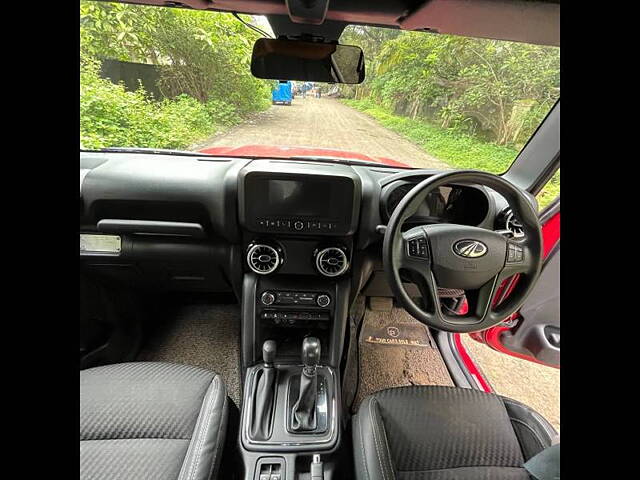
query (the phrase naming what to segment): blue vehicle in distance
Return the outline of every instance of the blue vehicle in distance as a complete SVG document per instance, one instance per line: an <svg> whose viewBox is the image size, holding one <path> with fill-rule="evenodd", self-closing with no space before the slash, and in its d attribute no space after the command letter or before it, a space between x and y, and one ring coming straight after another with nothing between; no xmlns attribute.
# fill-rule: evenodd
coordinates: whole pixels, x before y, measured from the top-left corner
<svg viewBox="0 0 640 480"><path fill-rule="evenodd" d="M293 97L293 86L291 81L279 81L277 86L272 92L272 104L276 104L278 103L286 105L291 105Z"/></svg>

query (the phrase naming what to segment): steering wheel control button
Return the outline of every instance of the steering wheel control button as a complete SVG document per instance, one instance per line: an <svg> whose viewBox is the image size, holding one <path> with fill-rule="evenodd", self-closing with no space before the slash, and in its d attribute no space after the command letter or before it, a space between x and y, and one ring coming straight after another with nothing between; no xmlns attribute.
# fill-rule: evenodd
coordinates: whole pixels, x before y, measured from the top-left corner
<svg viewBox="0 0 640 480"><path fill-rule="evenodd" d="M421 257L426 258L427 254L427 248L426 239L422 237L421 236L418 240L418 255Z"/></svg>
<svg viewBox="0 0 640 480"><path fill-rule="evenodd" d="M408 240L408 248L409 256L421 258L427 258L427 247L426 238L422 237L416 237Z"/></svg>
<svg viewBox="0 0 640 480"><path fill-rule="evenodd" d="M325 307L329 305L331 301L330 297L327 295L323 294L318 296L316 301L318 306L323 307Z"/></svg>
<svg viewBox="0 0 640 480"><path fill-rule="evenodd" d="M524 250L522 246L517 244L509 243L508 244L507 259L507 263L522 263L524 260Z"/></svg>

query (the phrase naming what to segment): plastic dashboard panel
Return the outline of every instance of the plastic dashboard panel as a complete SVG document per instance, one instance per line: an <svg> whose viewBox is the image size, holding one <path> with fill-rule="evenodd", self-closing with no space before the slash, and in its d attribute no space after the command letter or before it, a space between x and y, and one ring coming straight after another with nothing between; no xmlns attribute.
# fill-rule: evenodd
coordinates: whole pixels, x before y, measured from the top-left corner
<svg viewBox="0 0 640 480"><path fill-rule="evenodd" d="M210 227L207 232L209 236L220 237L230 242L239 242L239 227L237 221L237 200L236 181L239 171L249 160L151 154L109 153L81 152L80 161L81 171L85 170L80 192L81 202L81 225L94 225L103 218L95 217L102 205L115 203L136 205L140 202L162 202L168 207L172 204L190 204L200 206L205 213ZM153 220L178 220L173 218L153 218ZM134 220L152 220L149 218L137 218Z"/></svg>
<svg viewBox="0 0 640 480"><path fill-rule="evenodd" d="M185 156L161 154L81 152L80 225L82 233L98 232L98 221L106 219L116 220L196 223L202 225L203 237L189 239L167 236L126 235L124 255L103 259L112 271L133 270L135 279L140 276L140 262L145 264L144 272L157 272L157 265L165 277L173 275L183 279L193 278L195 284L199 275L208 279L199 288L228 290L230 283L237 294L241 293L243 269L243 243L247 230L244 226L244 194L241 180L243 172L258 171L277 172L292 176L304 175L331 180L332 176L350 179L354 186L350 225L346 234L352 241L353 265L369 265L380 255L378 248L383 238L375 229L386 222L381 213L381 197L386 186L397 181L415 181L438 172L434 170L410 170L381 166L354 166L322 162ZM488 214L480 226L493 229L496 213L507 207L503 198L488 189L484 189L488 199ZM197 272L198 259L208 264L205 274ZM361 286L366 282L366 278L353 278L354 287ZM90 260L92 265L100 264L94 256ZM187 285L191 281L176 282ZM82 263L88 264L89 259L85 258Z"/></svg>

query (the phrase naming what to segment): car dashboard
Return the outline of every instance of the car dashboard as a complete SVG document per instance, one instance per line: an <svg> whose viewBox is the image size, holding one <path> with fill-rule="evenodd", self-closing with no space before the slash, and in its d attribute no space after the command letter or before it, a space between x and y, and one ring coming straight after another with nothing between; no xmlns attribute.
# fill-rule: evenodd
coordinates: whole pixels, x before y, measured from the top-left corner
<svg viewBox="0 0 640 480"><path fill-rule="evenodd" d="M383 236L377 226L385 225L400 201L417 183L439 172L434 170L405 169L374 165L352 165L320 161L232 158L115 152L81 152L80 199L81 265L86 271L144 289L223 292L232 291L241 296L243 275L287 275L313 277L329 280L349 279L355 293L361 290L375 271L379 270ZM450 185L433 191L406 224L457 223L491 229L506 229L509 212L504 198L487 188L477 185Z"/></svg>

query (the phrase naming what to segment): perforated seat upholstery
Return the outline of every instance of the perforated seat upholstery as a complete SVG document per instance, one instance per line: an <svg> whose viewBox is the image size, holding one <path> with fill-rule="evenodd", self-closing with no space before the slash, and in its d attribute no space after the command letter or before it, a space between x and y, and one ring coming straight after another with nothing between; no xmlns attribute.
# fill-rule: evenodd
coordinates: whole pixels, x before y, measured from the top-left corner
<svg viewBox="0 0 640 480"><path fill-rule="evenodd" d="M136 362L118 364L88 369L80 372L80 479L137 479L168 480L172 479L207 480L216 476L224 443L227 418L227 399L226 388L220 376L210 371L190 366L157 362Z"/></svg>
<svg viewBox="0 0 640 480"><path fill-rule="evenodd" d="M530 478L523 466L524 462L552 444L556 433L552 426L541 416L523 404L507 398L470 389L429 386L413 386L388 389L369 396L361 404L358 413L353 419L353 435L356 477L360 480L468 480L526 480Z"/></svg>

